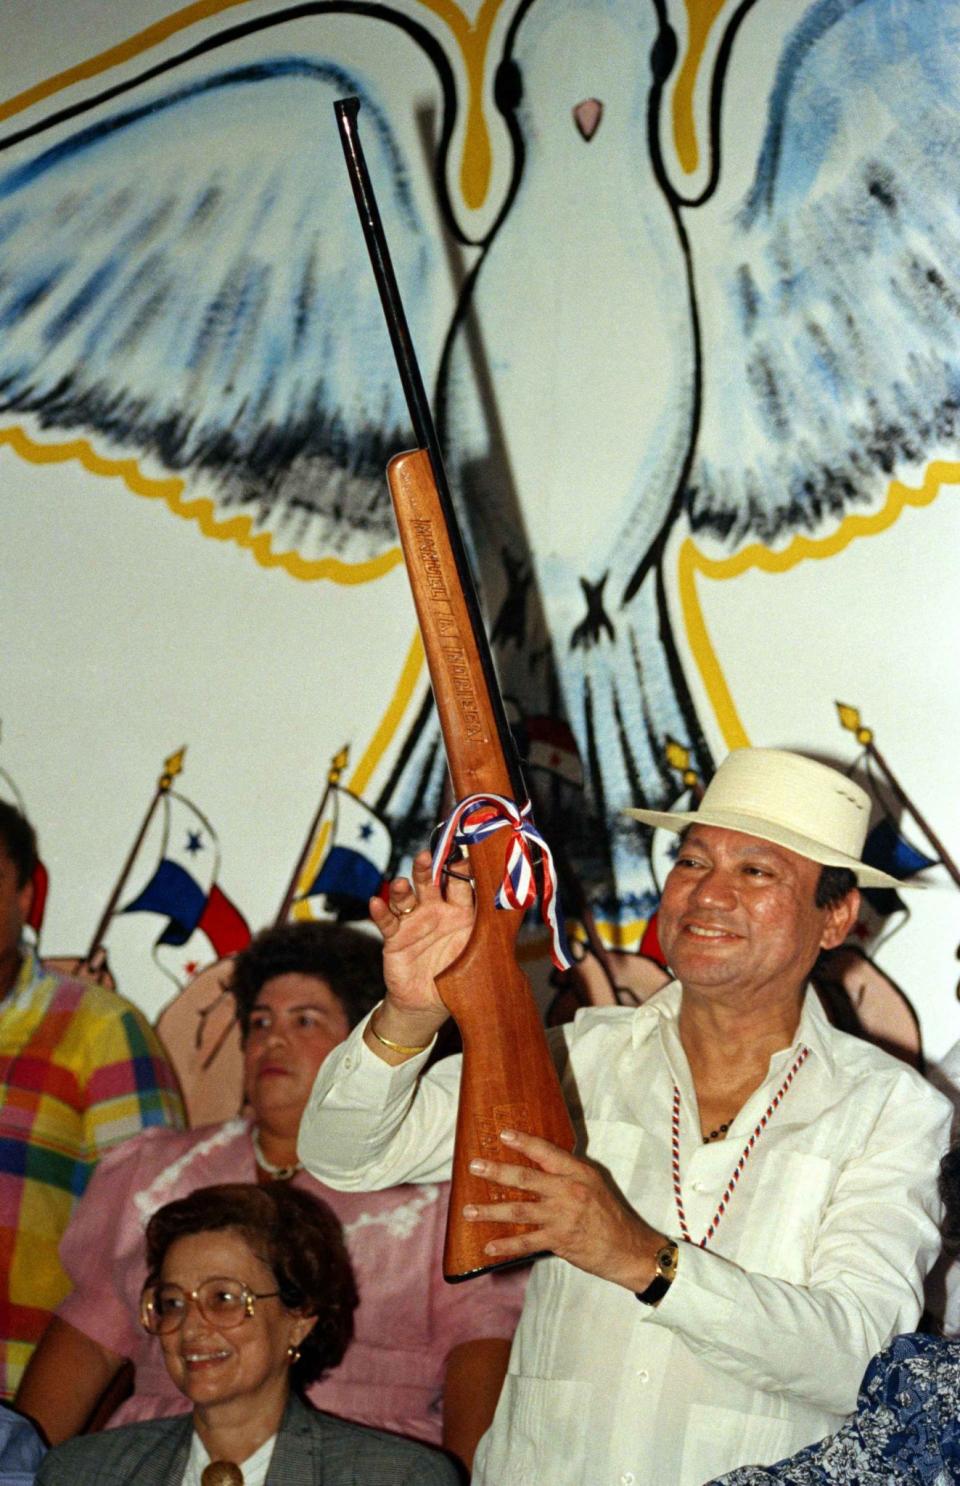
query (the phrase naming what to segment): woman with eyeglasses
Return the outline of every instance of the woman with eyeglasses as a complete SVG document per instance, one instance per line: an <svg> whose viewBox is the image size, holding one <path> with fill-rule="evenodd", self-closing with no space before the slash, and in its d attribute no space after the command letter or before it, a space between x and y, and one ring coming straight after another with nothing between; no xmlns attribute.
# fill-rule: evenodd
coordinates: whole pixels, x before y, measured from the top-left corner
<svg viewBox="0 0 960 1486"><path fill-rule="evenodd" d="M301 1396L304 1387L339 1362L351 1337L357 1292L340 1225L326 1205L306 1192L280 1183L262 1186L236 1184L203 1188L158 1210L149 1221L146 1238L148 1274L141 1298L140 1322L160 1347L169 1376L192 1405L192 1415L140 1422L67 1442L45 1456L37 1477L38 1486L84 1486L105 1481L117 1486L364 1486L451 1486L458 1478L446 1458L430 1448L333 1418L312 1408Z"/></svg>
<svg viewBox="0 0 960 1486"><path fill-rule="evenodd" d="M448 1184L410 1185L372 1192L338 1193L303 1172L296 1154L297 1127L324 1058L384 995L380 942L348 925L305 921L264 929L235 960L230 985L242 1034L247 1110L243 1118L184 1132L152 1130L114 1150L99 1164L61 1243L60 1257L74 1288L62 1303L30 1361L15 1402L54 1446L107 1419L107 1428L184 1411L186 1403L163 1367L159 1349L135 1321L145 1275L143 1237L147 1220L157 1209L202 1187L222 1183L285 1181L326 1201L343 1225L361 1296L349 1349L340 1367L310 1387L310 1402L330 1414L448 1449L469 1469L476 1443L493 1417L527 1276L519 1271L479 1276L466 1285L445 1285L441 1268ZM128 1362L134 1373L130 1397L116 1391Z"/></svg>

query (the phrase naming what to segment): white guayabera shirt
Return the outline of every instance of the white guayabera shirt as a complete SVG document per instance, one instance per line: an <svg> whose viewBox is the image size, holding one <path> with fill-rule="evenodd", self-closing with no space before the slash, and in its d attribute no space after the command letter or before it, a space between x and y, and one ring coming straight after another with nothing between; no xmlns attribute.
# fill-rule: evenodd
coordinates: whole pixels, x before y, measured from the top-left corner
<svg viewBox="0 0 960 1486"><path fill-rule="evenodd" d="M592 1008L549 1035L572 1109L581 1108L582 1147L656 1231L681 1239L672 1178L671 1122L676 1088L680 1091L679 1180L691 1244L682 1243L677 1277L658 1307L645 1306L626 1290L551 1257L536 1263L494 1423L478 1449L473 1480L481 1486L696 1486L741 1463L775 1461L834 1430L851 1409L868 1360L894 1333L912 1328L920 1313L923 1278L939 1247L936 1175L951 1120L948 1102L907 1065L829 1026L814 993L808 992L794 1044L772 1056L766 1080L738 1113L724 1141L703 1145L693 1084L677 1030L682 988L674 981L639 1009ZM300 1154L308 1168L334 1188L373 1188L449 1175L460 1059L444 1059L420 1078L426 1053L393 1070L364 1047L361 1026L323 1063L301 1128ZM697 1245L713 1221L739 1158L803 1047L810 1052L757 1139L707 1249Z"/></svg>

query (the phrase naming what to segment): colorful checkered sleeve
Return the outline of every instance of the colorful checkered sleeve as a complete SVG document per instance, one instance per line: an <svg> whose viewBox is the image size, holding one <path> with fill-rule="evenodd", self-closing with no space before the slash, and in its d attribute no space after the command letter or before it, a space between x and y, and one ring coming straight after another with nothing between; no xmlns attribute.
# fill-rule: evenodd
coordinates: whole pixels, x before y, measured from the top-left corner
<svg viewBox="0 0 960 1486"><path fill-rule="evenodd" d="M70 1289L57 1252L60 1238L101 1154L151 1125L182 1125L183 1113L174 1078L155 1037L141 1013L113 991L46 973L27 951L21 973L0 1014L0 1394L10 1397L51 1312Z"/></svg>
<svg viewBox="0 0 960 1486"><path fill-rule="evenodd" d="M99 1031L99 1056L91 1069L86 1091L86 1145L93 1162L106 1150L149 1127L163 1125L181 1128L184 1122L183 1109L175 1078L155 1034L139 1011L128 1005L120 1015L112 1018Z"/></svg>

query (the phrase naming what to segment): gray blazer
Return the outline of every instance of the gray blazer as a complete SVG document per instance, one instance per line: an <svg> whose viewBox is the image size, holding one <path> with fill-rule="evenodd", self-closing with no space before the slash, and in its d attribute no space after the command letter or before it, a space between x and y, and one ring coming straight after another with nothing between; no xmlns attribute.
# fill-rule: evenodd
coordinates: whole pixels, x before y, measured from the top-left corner
<svg viewBox="0 0 960 1486"><path fill-rule="evenodd" d="M436 1450L371 1429L351 1424L315 1410L292 1395L282 1420L265 1486L456 1486L458 1477L451 1463ZM50 1451L42 1461L36 1479L37 1486L180 1486L188 1458L193 1428L192 1415L169 1419L146 1421L76 1438Z"/></svg>

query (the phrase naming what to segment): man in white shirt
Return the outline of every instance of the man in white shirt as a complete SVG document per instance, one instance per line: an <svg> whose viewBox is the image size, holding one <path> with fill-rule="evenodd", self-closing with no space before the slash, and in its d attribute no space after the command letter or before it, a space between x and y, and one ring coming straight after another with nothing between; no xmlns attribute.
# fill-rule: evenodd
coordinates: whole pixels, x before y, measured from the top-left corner
<svg viewBox="0 0 960 1486"><path fill-rule="evenodd" d="M522 1132L501 1132L503 1159L471 1165L491 1183L524 1191L525 1200L466 1209L466 1217L534 1225L486 1246L492 1264L550 1251L535 1267L497 1415L477 1454L474 1480L493 1486L694 1486L744 1461L773 1461L830 1432L854 1405L863 1368L892 1334L916 1325L925 1274L938 1250L936 1168L950 1126L948 1104L910 1068L830 1027L805 981L820 951L841 944L857 917L857 883L889 886L893 879L860 863L870 799L846 777L798 755L750 748L728 756L693 814L632 811L643 822L684 832L659 908L660 939L677 979L641 1007L590 1009L550 1036L585 1154L573 1156ZM431 1040L447 1015L432 981L469 938L472 909L455 888L446 899L431 883L428 861L418 857L412 885L399 879L373 914L383 934L387 999L322 1068L301 1128L300 1158L331 1187L378 1187L403 1180L434 1180L450 1171L459 1061L445 1060L420 1077Z"/></svg>

